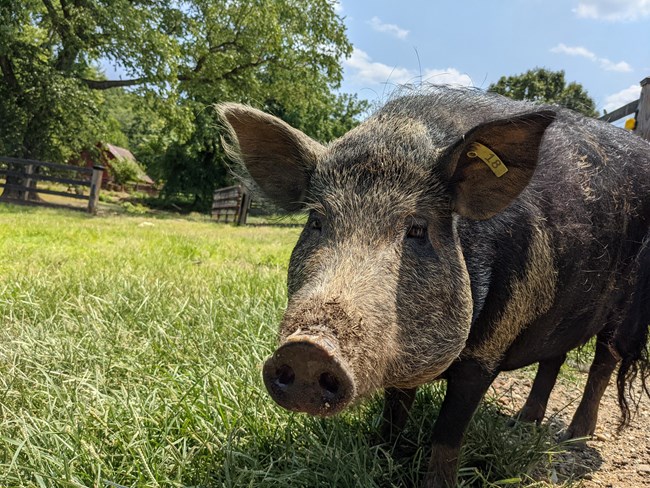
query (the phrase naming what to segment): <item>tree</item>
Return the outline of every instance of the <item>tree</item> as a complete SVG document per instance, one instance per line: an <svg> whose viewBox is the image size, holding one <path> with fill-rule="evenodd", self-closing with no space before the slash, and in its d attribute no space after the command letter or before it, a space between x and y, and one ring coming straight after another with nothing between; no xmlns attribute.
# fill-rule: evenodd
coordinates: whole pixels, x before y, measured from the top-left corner
<svg viewBox="0 0 650 488"><path fill-rule="evenodd" d="M147 110L153 109L165 123L149 143L165 154L138 155L138 159L163 171L170 166L162 164L168 148L175 155L182 146L189 159L201 165L207 154L219 155L211 149L218 139L218 130L198 129L197 123L216 124L214 117L203 117L211 103L227 100L246 102L263 108L267 100L274 100L313 127L325 123L325 135L332 133L331 117L344 110L342 117L349 122L365 107L354 98L333 95L343 77L340 60L352 52L342 21L336 14L331 0L176 0L4 0L0 10L0 115L10 123L0 125L0 152L20 157L66 161L83 149L115 131L118 118L106 116L106 90L128 87ZM120 79L107 79L97 70L102 62L117 65L123 74ZM182 191L195 191L184 184Z"/></svg>
<svg viewBox="0 0 650 488"><path fill-rule="evenodd" d="M180 85L185 97L183 107L189 111L193 122L186 138L174 137L165 156L153 160L151 173L166 181L162 194L168 198L179 194L190 196L195 209L209 209L214 188L232 183L220 144L219 122L214 111L205 108L216 101L237 101L247 103L280 116L317 139L327 141L341 134L356 123L356 118L367 106L350 95L338 95L333 92L340 84L342 73L339 60L351 52L351 47L344 35L343 25L334 12L332 3L328 0L308 1L290 1L259 2L264 8L254 8L226 2L219 11L229 29L213 29L204 36L206 43L201 49L205 53L217 52L218 56L199 57L192 72ZM200 19L214 14L208 9L201 11L193 25L198 26L197 37L202 37L201 30L204 26ZM223 80L217 83L203 83L206 76ZM257 66L257 60L265 60L262 66Z"/></svg>
<svg viewBox="0 0 650 488"><path fill-rule="evenodd" d="M121 187L131 182L137 181L139 177L145 173L136 161L126 158L116 158L111 161L109 169L115 183Z"/></svg>
<svg viewBox="0 0 650 488"><path fill-rule="evenodd" d="M501 77L497 82L490 85L487 90L518 100L528 100L555 104L575 110L585 115L593 117L598 116L595 103L581 84L572 82L567 85L564 71L551 71L544 68L536 68L519 75Z"/></svg>

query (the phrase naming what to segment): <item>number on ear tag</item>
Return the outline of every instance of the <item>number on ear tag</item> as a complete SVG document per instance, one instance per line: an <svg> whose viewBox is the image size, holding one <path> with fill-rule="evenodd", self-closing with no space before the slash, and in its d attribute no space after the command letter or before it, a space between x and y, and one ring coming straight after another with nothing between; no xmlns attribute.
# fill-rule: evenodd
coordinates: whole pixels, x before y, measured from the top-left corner
<svg viewBox="0 0 650 488"><path fill-rule="evenodd" d="M470 145L467 156L471 158L480 158L492 171L497 177L503 176L508 170L508 169L500 158L490 149L486 146L477 142L475 142Z"/></svg>

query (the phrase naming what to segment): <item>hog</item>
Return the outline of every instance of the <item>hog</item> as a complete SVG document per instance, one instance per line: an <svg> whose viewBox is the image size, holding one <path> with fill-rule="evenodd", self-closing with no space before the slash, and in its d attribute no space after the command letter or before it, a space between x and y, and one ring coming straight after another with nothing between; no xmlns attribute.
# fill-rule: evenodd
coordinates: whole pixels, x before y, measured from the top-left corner
<svg viewBox="0 0 650 488"><path fill-rule="evenodd" d="M531 391L519 415L523 421L540 422L566 353L596 337L595 355L581 402L565 434L568 439L594 434L600 400L618 363L617 386L624 424L631 417L626 391L634 377L642 376L644 387L650 370L647 345L650 316L650 143L621 129L562 108L515 101L479 90L436 86L400 94L344 136L324 146L275 117L244 105L226 103L217 107L225 129L224 143L231 158L238 161L267 198L286 211L308 211L308 220L291 255L288 273L288 304L279 329L279 347L263 366L263 381L273 399L287 410L328 417L378 390L385 389L382 438L393 441L405 424L418 387L440 378L447 380L446 394L433 429L433 446L425 482L426 487L448 487L456 484L459 454L466 427L491 383L500 372L540 363Z"/></svg>

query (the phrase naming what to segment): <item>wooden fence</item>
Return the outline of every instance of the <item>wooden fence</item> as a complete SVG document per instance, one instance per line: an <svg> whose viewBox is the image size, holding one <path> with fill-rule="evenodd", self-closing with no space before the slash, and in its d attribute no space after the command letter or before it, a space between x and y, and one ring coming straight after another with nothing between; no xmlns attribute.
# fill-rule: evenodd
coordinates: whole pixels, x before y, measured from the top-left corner
<svg viewBox="0 0 650 488"><path fill-rule="evenodd" d="M212 216L213 220L220 222L232 222L238 225L245 225L251 202L250 194L241 185L223 188L216 190L213 195Z"/></svg>
<svg viewBox="0 0 650 488"><path fill-rule="evenodd" d="M0 156L0 179L4 179L4 182L0 181L0 187L13 192L11 197L3 196L3 201L15 203L35 203L44 205L79 209L80 207L33 200L31 195L53 195L80 200L87 200L86 210L90 213L96 213L104 166L83 167ZM63 191L46 188L38 188L38 182L51 182L66 185L74 191ZM87 195L84 188L88 188Z"/></svg>
<svg viewBox="0 0 650 488"><path fill-rule="evenodd" d="M629 115L635 114L636 125L633 131L643 138L650 141L650 76L640 82L641 86L641 94L639 99L629 103L611 112L604 115L599 119L608 122L613 122Z"/></svg>

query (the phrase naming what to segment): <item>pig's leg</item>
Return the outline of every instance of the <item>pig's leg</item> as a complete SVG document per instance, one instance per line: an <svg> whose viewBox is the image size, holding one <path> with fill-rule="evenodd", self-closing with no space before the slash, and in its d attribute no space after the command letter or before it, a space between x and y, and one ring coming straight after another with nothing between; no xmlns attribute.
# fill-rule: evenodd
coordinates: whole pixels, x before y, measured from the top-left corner
<svg viewBox="0 0 650 488"><path fill-rule="evenodd" d="M485 393L496 376L496 372L487 371L476 362L472 360L457 362L446 371L447 383L447 391L438 417L434 425L433 434L433 447L425 484L426 488L441 488L456 487L459 454L465 430Z"/></svg>
<svg viewBox="0 0 650 488"><path fill-rule="evenodd" d="M607 338L599 334L596 346L595 356L591 366L582 399L564 436L565 439L569 439L589 436L594 433L597 421L598 412L600 401L609 382L610 377L618 362L618 358L613 352L607 342Z"/></svg>
<svg viewBox="0 0 650 488"><path fill-rule="evenodd" d="M386 388L384 398L384 406L382 418L382 424L380 433L382 441L390 443L394 442L396 438L402 431L408 419L409 412L414 401L416 393L416 388L405 389L393 388Z"/></svg>
<svg viewBox="0 0 650 488"><path fill-rule="evenodd" d="M539 424L543 420L550 394L554 386L561 367L566 358L565 353L561 356L540 362L538 368L531 391L527 399L525 404L518 415L518 419L527 422L535 422Z"/></svg>

